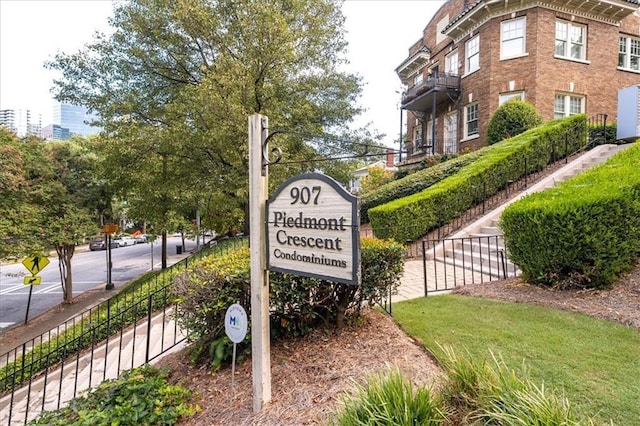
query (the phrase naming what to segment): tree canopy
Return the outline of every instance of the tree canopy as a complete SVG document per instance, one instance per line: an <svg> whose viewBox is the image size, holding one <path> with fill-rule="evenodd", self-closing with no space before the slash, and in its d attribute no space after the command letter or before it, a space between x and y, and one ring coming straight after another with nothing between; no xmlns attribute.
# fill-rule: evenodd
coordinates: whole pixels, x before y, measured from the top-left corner
<svg viewBox="0 0 640 426"><path fill-rule="evenodd" d="M97 158L92 148L80 138L62 142L47 142L35 137L20 138L0 126L0 242L0 258L15 257L19 258L34 254L47 253L54 247L59 258L59 265L65 301L71 301L73 296L72 289L71 262L76 245L100 233L99 218L110 202L105 197L103 182L99 180L96 173Z"/></svg>
<svg viewBox="0 0 640 426"><path fill-rule="evenodd" d="M324 170L324 162L303 162L338 154L362 152L361 143L372 144L381 136L347 130L347 126L360 111L357 105L362 83L360 77L340 71L339 66L345 61L344 18L338 0L133 0L116 3L110 23L114 30L111 35L97 34L92 42L76 53L60 53L46 66L61 72L62 77L55 81L55 95L58 100L85 106L97 113L104 132L106 161L104 169L114 188L130 201L130 213L165 230L170 226L170 217L209 207L203 217L227 226L246 211L248 200L248 164L247 117L256 112L268 116L270 128L280 132L270 142L284 151L283 162L269 171L273 188L292 174L312 169ZM325 169L344 177L345 173L333 164Z"/></svg>

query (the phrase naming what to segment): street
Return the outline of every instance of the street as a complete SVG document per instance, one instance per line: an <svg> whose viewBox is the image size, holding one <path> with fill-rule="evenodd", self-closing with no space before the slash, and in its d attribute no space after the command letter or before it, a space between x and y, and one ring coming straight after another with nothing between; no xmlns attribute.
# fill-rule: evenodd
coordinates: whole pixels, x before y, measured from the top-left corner
<svg viewBox="0 0 640 426"><path fill-rule="evenodd" d="M24 277L32 276L25 266L19 263L0 265L0 333L17 323L25 323L30 286L24 284ZM112 282L117 289L151 269L159 270L161 265L161 244L159 239L153 243L144 243L130 246L111 249L112 265ZM74 297L88 290L106 287L107 275L107 250L89 251L86 245L77 249L71 261ZM36 276L41 277L41 284L33 286L28 318L32 318L63 302L63 295L58 264L58 257L49 257L50 263ZM167 264L170 265L185 257L196 248L196 240L185 240L185 248L179 256L175 247L181 244L181 237L167 237Z"/></svg>

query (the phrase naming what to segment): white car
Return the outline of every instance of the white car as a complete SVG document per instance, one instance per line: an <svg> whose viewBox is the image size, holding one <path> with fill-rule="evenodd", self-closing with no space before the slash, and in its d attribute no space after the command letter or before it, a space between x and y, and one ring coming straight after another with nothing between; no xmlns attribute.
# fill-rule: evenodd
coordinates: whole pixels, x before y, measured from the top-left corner
<svg viewBox="0 0 640 426"><path fill-rule="evenodd" d="M146 243L147 241L147 235L145 234L140 234L133 237L136 243L137 244Z"/></svg>
<svg viewBox="0 0 640 426"><path fill-rule="evenodd" d="M118 243L119 247L130 246L134 245L136 244L136 240L131 237L124 236L116 238L113 240Z"/></svg>

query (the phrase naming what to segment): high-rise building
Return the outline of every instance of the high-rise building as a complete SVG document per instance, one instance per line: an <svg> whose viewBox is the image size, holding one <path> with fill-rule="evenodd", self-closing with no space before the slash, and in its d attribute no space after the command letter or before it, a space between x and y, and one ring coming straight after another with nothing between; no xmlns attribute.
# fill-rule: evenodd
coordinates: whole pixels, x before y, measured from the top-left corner
<svg viewBox="0 0 640 426"><path fill-rule="evenodd" d="M49 140L66 140L70 139L70 133L69 129L61 127L60 125L55 124L51 124L44 127L42 131L42 138Z"/></svg>
<svg viewBox="0 0 640 426"><path fill-rule="evenodd" d="M42 133L42 121L41 114L32 113L30 110L20 109L5 109L0 111L0 125L4 125L12 131L15 132L18 137L24 137L30 135L41 137Z"/></svg>
<svg viewBox="0 0 640 426"><path fill-rule="evenodd" d="M101 129L97 127L92 127L89 123L96 118L96 116L88 113L85 107L64 103L57 103L54 105L53 116L54 125L57 125L64 129L68 129L71 134L76 134L82 136L86 136L99 133Z"/></svg>

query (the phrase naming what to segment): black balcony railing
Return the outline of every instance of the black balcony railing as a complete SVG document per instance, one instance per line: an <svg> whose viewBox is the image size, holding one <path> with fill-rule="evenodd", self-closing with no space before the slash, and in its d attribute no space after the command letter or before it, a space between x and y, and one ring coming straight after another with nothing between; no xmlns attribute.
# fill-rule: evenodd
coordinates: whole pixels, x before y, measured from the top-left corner
<svg viewBox="0 0 640 426"><path fill-rule="evenodd" d="M410 88L404 93L403 100L403 105L415 98L423 94L433 90L442 91L450 90L455 91L460 91L460 76L447 73L434 73L420 83Z"/></svg>

